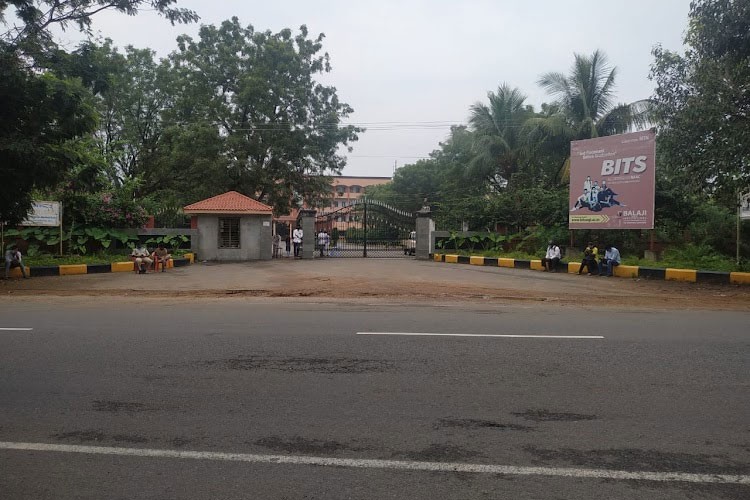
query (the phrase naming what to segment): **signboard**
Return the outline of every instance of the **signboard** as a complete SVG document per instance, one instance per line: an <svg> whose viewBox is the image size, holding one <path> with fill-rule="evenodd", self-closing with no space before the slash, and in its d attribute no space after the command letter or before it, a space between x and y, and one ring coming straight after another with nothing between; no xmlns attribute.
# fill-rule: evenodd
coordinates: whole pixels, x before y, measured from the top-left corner
<svg viewBox="0 0 750 500"><path fill-rule="evenodd" d="M32 208L26 219L19 225L26 226L61 226L61 211L60 202L48 201L36 201L32 203Z"/></svg>
<svg viewBox="0 0 750 500"><path fill-rule="evenodd" d="M655 173L655 131L645 131L571 142L569 209L569 229L654 229Z"/></svg>
<svg viewBox="0 0 750 500"><path fill-rule="evenodd" d="M745 220L750 219L750 191L740 196L740 219Z"/></svg>

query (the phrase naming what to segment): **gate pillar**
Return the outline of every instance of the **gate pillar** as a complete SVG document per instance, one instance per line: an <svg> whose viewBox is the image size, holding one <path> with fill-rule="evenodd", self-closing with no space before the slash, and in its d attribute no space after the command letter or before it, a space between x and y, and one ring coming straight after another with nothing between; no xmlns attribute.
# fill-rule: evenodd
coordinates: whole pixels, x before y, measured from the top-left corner
<svg viewBox="0 0 750 500"><path fill-rule="evenodd" d="M435 229L434 222L431 217L431 211L429 207L425 206L417 212L416 227L416 246L415 255L417 259L426 260L430 258L430 254L434 252L433 233Z"/></svg>
<svg viewBox="0 0 750 500"><path fill-rule="evenodd" d="M301 256L302 259L313 259L314 255L316 238L315 227L315 221L316 211L309 209L302 209L299 213L299 219L303 233L303 238Z"/></svg>

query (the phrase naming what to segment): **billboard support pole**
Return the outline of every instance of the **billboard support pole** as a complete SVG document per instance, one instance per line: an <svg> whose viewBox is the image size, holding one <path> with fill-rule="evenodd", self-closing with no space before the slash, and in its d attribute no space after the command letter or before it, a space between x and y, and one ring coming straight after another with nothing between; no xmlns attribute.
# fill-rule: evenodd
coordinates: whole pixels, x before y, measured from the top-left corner
<svg viewBox="0 0 750 500"><path fill-rule="evenodd" d="M736 234L736 263L739 267L740 261L740 249L741 215L741 205L742 204L738 203L737 208Z"/></svg>
<svg viewBox="0 0 750 500"><path fill-rule="evenodd" d="M62 258L63 254L63 207L61 202L60 207L60 255Z"/></svg>
<svg viewBox="0 0 750 500"><path fill-rule="evenodd" d="M649 250L652 252L655 252L655 229L651 229L650 232Z"/></svg>

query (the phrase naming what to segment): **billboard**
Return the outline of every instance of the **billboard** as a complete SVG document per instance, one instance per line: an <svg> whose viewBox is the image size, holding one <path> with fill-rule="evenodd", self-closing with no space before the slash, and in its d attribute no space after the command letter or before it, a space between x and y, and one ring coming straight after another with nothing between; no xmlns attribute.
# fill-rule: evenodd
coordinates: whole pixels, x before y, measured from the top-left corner
<svg viewBox="0 0 750 500"><path fill-rule="evenodd" d="M655 173L655 130L644 131L571 142L569 209L569 229L654 229Z"/></svg>
<svg viewBox="0 0 750 500"><path fill-rule="evenodd" d="M60 226L61 224L60 216L61 212L60 202L52 201L36 201L32 203L32 208L27 217L20 225L25 226Z"/></svg>

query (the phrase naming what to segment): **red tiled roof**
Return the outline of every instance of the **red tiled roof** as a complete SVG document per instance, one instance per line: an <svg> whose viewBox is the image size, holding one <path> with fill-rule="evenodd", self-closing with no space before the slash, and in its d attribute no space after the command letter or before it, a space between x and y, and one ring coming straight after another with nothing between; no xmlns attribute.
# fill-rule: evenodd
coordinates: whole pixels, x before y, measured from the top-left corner
<svg viewBox="0 0 750 500"><path fill-rule="evenodd" d="M276 216L275 215L274 220L280 222L294 222L298 219L299 209L294 208L289 215Z"/></svg>
<svg viewBox="0 0 750 500"><path fill-rule="evenodd" d="M271 214L273 210L271 207L235 191L232 191L203 200L184 207L184 212L188 214L205 213L225 213L248 214Z"/></svg>

